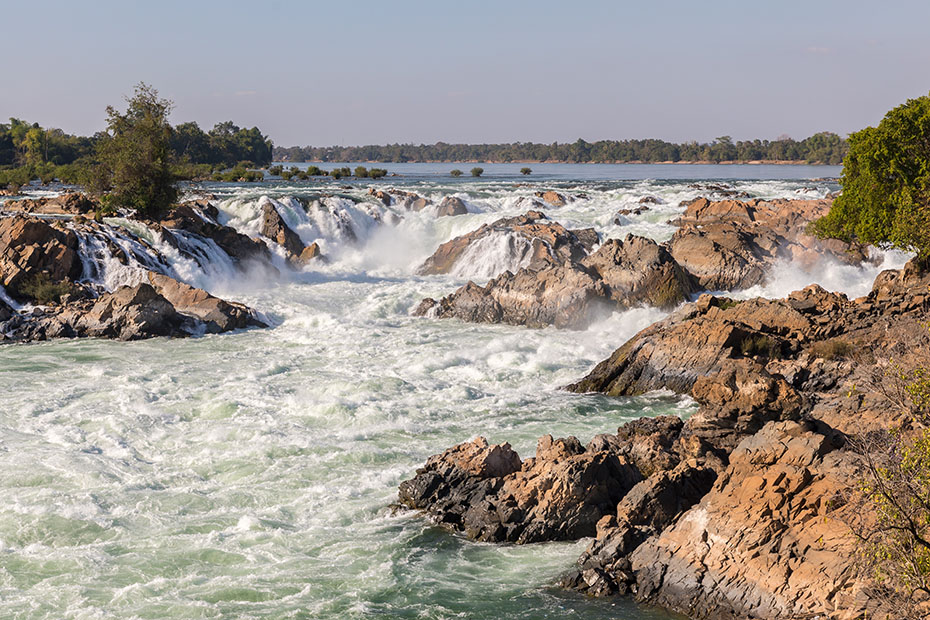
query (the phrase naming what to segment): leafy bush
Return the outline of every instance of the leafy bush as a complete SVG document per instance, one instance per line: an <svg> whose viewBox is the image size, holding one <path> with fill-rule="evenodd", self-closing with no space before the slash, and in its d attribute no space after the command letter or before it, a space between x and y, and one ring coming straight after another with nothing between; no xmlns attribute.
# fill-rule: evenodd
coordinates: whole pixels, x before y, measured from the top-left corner
<svg viewBox="0 0 930 620"><path fill-rule="evenodd" d="M530 175L532 171L530 167L524 167L520 169L520 173L523 175Z"/></svg>
<svg viewBox="0 0 930 620"><path fill-rule="evenodd" d="M363 166L358 166L355 168L354 175L358 178L367 178L369 175L369 171Z"/></svg>
<svg viewBox="0 0 930 620"><path fill-rule="evenodd" d="M458 169L454 169L450 171L450 175L453 177L459 177L462 175L462 171Z"/></svg>
<svg viewBox="0 0 930 620"><path fill-rule="evenodd" d="M812 356L826 360L830 360L848 357L853 351L853 347L849 342L839 339L833 339L815 343L810 350Z"/></svg>
<svg viewBox="0 0 930 620"><path fill-rule="evenodd" d="M849 151L843 161L842 192L834 201L829 213L811 226L811 231L822 237L832 237L916 251L924 262L930 258L930 139L930 95L910 100L888 112L877 127L868 127L850 135Z"/></svg>
<svg viewBox="0 0 930 620"><path fill-rule="evenodd" d="M312 165L307 168L307 174L310 176L325 176L326 172L320 169L318 166Z"/></svg>
<svg viewBox="0 0 930 620"><path fill-rule="evenodd" d="M483 168L479 167L473 167L470 172L473 177L480 177L483 173L484 172Z"/></svg>
<svg viewBox="0 0 930 620"><path fill-rule="evenodd" d="M378 179L383 177L387 175L387 170L379 168L371 168L369 173L370 178L374 179Z"/></svg>
<svg viewBox="0 0 930 620"><path fill-rule="evenodd" d="M44 305L54 302L56 303L60 302L62 296L73 291L73 285L66 281L57 283L51 281L49 275L43 272L35 275L18 287L18 291L21 296L31 299L36 303Z"/></svg>
<svg viewBox="0 0 930 620"><path fill-rule="evenodd" d="M270 174L276 176L280 176L283 170L283 166L281 165L273 165L275 166L271 166L268 170Z"/></svg>

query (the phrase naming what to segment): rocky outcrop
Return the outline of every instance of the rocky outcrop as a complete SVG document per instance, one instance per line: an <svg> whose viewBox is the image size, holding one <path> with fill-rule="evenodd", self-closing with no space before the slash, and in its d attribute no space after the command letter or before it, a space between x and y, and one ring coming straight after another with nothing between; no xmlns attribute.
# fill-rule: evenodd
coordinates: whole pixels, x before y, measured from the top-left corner
<svg viewBox="0 0 930 620"><path fill-rule="evenodd" d="M709 290L737 290L763 283L768 270L780 259L808 265L825 256L845 263L856 264L869 259L864 245L846 243L835 240L824 241L805 233L808 223L827 214L832 200L782 200L764 201L757 199L747 201L727 200L712 202L705 198L699 198L688 204L686 213L673 222L681 227L668 243L669 250L679 264L694 276L702 288Z"/></svg>
<svg viewBox="0 0 930 620"><path fill-rule="evenodd" d="M524 251L531 266L540 266L547 262L556 263L581 260L597 239L596 233L591 237L591 228L584 231L571 231L564 228L561 224L548 220L542 212L530 211L523 215L510 218L503 218L492 223L483 225L476 230L453 239L441 245L424 263L417 271L421 275L441 274L451 272L463 256L483 241L498 235L512 235L527 242Z"/></svg>
<svg viewBox="0 0 930 620"><path fill-rule="evenodd" d="M260 264L271 270L271 256L267 246L261 241L240 233L231 227L218 224L219 210L206 200L198 200L183 204L171 210L162 220L152 223L154 228L164 230L171 234L171 230L180 230L211 239L239 265Z"/></svg>
<svg viewBox="0 0 930 620"><path fill-rule="evenodd" d="M858 595L855 568L855 544L842 515L845 503L837 491L852 486L855 472L848 453L835 451L835 441L812 426L791 422L772 422L755 435L744 440L730 456L730 464L707 495L659 535L646 540L631 555L631 567L638 589L638 598L681 611L694 618L730 618L861 617L868 601Z"/></svg>
<svg viewBox="0 0 930 620"><path fill-rule="evenodd" d="M75 215L93 213L101 206L85 194L78 192L70 192L56 196L31 199L24 199L4 202L0 207L1 211L41 214L64 215Z"/></svg>
<svg viewBox="0 0 930 620"><path fill-rule="evenodd" d="M306 247L299 235L290 228L280 215L272 203L266 202L262 207L262 223L261 234L275 242L283 248L288 261L291 265L299 267L315 259L323 259L319 245L315 242Z"/></svg>
<svg viewBox="0 0 930 620"><path fill-rule="evenodd" d="M571 540L594 534L597 522L608 512L612 512L617 503L640 478L638 472L623 459L609 451L588 451L573 437L554 440L549 435L539 440L535 457L522 462L508 444L490 445L482 438L454 447L440 455L432 456L414 478L400 484L399 501L412 508L424 510L438 523L463 532L474 540L525 543L553 540Z"/></svg>
<svg viewBox="0 0 930 620"><path fill-rule="evenodd" d="M82 265L79 255L79 242L74 232L66 228L63 222L47 221L34 217L18 215L13 217L0 218L0 283L12 296L20 298L29 297L21 289L41 275L53 281L76 280L82 275Z"/></svg>
<svg viewBox="0 0 930 620"><path fill-rule="evenodd" d="M243 304L226 301L211 295L204 290L196 288L164 275L151 272L147 274L149 282L159 294L173 306L176 311L193 318L200 322L207 333L219 333L252 326L267 327L265 323L258 319L254 311Z"/></svg>
<svg viewBox="0 0 930 620"><path fill-rule="evenodd" d="M102 294L97 300L81 300L67 305L35 310L28 314L17 314L0 325L0 330L7 339L25 341L46 340L54 338L92 337L133 340L162 336L189 335L185 328L187 322L166 299L157 293L151 285L140 284L133 287L123 287L111 293Z"/></svg>
<svg viewBox="0 0 930 620"><path fill-rule="evenodd" d="M609 240L594 253L580 260L522 268L515 274L507 271L482 287L470 282L451 295L437 301L427 298L415 309L415 314L444 318L453 317L475 322L500 322L537 327L552 325L570 328L582 328L616 308L645 304L668 308L673 307L687 298L694 289L690 278L674 262L665 250L650 240L629 235L625 240Z"/></svg>

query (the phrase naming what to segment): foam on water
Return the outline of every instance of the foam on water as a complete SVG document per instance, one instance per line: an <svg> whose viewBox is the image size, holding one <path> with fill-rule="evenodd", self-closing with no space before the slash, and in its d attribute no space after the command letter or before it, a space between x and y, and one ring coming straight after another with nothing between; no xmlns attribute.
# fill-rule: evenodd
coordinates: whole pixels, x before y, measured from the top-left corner
<svg viewBox="0 0 930 620"><path fill-rule="evenodd" d="M274 328L198 338L133 342L64 341L0 348L0 484L5 500L0 510L0 616L30 618L361 618L376 615L406 618L551 617L657 619L669 616L617 600L592 600L550 587L558 574L570 567L587 542L510 546L473 543L439 529L411 511L392 511L398 485L432 454L482 433L492 442L510 441L523 457L532 455L539 435L576 435L584 442L637 416L694 412L694 402L667 393L624 399L566 393L558 388L579 378L633 334L665 315L644 307L614 314L581 333L411 318L410 311L424 296L439 297L472 278L525 260L523 247L507 237L491 238L486 255L469 258L472 271L433 277L413 276L417 266L442 242L505 215L522 213L538 188L496 182L456 185L445 181L408 186L436 202L449 192L465 195L474 213L446 219L377 205L359 188L333 197L301 197L291 184L237 188L222 195L220 219L258 238L262 205L270 203L307 243L318 239L334 261L284 275L281 282L251 281L232 272L228 258L214 246L179 235L177 248L145 228L109 240L132 258L123 265L102 237L81 238L100 257L91 276L110 286L136 278L148 255L165 272L212 291L225 290L273 318ZM605 223L617 235L641 229L661 237L680 200L694 196L687 183L566 181L559 191L587 195L547 214L571 227ZM664 201L624 224L612 225L613 213L649 194ZM745 182L774 196L793 192L801 183Z"/></svg>

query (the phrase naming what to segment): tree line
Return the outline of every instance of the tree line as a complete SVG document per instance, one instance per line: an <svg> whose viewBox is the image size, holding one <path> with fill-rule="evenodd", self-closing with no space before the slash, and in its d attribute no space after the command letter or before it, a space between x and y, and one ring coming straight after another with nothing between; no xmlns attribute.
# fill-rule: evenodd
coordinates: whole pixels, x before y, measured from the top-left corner
<svg viewBox="0 0 930 620"><path fill-rule="evenodd" d="M570 162L574 163L671 162L771 161L840 164L848 149L847 141L834 133L822 132L799 141L785 137L773 141L757 140L733 141L730 136L722 136L709 143L688 142L674 143L656 139L632 140L605 140L590 142L580 139L572 143L543 144L524 142L501 144L452 144L441 142L429 145L399 144L384 145L312 147L275 147L273 154L277 161L369 161L398 163L409 162L458 162L477 161L500 162Z"/></svg>
<svg viewBox="0 0 930 620"><path fill-rule="evenodd" d="M113 137L112 132L102 131L90 136L71 135L60 129L46 127L16 118L10 118L8 123L0 123L0 188L8 184L23 185L35 179L47 182L56 178L66 182L86 184L99 164L100 155L106 144ZM168 123L165 128L168 147L174 175L180 178L192 178L205 176L214 171L232 167L265 167L272 162L273 142L258 127L242 128L230 121L218 123L209 131L202 130L196 122L186 122L173 127Z"/></svg>

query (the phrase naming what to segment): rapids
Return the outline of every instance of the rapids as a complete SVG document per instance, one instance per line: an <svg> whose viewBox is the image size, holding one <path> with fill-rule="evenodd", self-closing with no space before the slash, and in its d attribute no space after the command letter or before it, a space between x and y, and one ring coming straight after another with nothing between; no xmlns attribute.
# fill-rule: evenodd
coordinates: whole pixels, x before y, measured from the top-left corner
<svg viewBox="0 0 930 620"><path fill-rule="evenodd" d="M667 393L628 399L564 393L558 388L578 378L636 332L664 315L655 309L633 309L577 333L413 318L408 314L424 296L442 297L471 277L480 282L525 260L525 248L503 236L450 276L415 276L415 269L439 244L501 217L525 212L538 190L553 189L576 198L563 208L542 207L548 216L572 228L594 226L605 238L635 233L665 240L674 230L664 222L682 211L677 203L707 192L689 187L694 179L728 177L734 168L702 167L689 179L648 179L662 167L639 166L638 179L617 181L616 167L554 167L548 176L524 178L489 164L486 178L455 180L433 174L430 167L407 165L375 186L393 186L433 198L454 193L466 202L470 214L446 218L385 206L366 194L369 183L212 184L200 189L217 194L221 222L257 236L262 205L271 203L305 243L318 241L331 262L287 273L278 247L272 247L285 276L271 281L266 274L240 274L215 243L181 235L176 247L148 229L124 220L109 244L97 236L81 237L88 256L84 277L111 290L150 267L258 309L274 327L198 338L133 342L65 341L0 347L0 491L0 617L35 618L540 618L545 617L658 619L670 616L620 600L590 600L551 586L588 542L514 546L475 544L437 528L413 512L392 509L397 487L430 455L481 433L494 442L510 441L523 457L531 455L541 434L576 435L584 442L637 416L693 412L693 401ZM836 174L835 168L750 167L748 175L782 178L729 180L734 189L763 197L822 197L837 185L799 177ZM801 275L785 265L762 294L779 294L818 279L825 287L859 293L879 269L829 268ZM633 208L647 195L661 200L642 215L615 216L618 209ZM127 266L113 259L114 245L133 257ZM903 256L887 255L886 267L901 263Z"/></svg>

